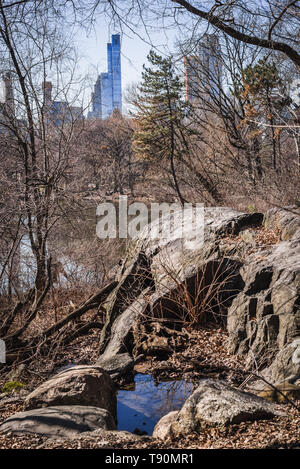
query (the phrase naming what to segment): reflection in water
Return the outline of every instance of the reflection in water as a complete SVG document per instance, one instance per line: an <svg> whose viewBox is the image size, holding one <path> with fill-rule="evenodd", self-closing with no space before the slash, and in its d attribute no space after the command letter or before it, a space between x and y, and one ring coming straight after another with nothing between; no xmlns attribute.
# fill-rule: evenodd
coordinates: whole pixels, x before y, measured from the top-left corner
<svg viewBox="0 0 300 469"><path fill-rule="evenodd" d="M117 407L118 430L126 430L132 432L137 428L151 435L155 425L161 417L171 411L180 409L193 390L193 384L185 381L173 381L163 382L155 385L153 377L149 375L137 374L135 377L135 390L119 390L117 397Z"/></svg>

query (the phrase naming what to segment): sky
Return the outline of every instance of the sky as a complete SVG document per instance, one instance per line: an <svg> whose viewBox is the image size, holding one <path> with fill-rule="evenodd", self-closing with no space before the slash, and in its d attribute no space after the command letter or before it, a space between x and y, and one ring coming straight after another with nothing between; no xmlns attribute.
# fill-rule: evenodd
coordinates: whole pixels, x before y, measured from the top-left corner
<svg viewBox="0 0 300 469"><path fill-rule="evenodd" d="M183 37L179 27L175 25L171 28L163 28L161 24L153 25L153 30L149 30L149 38L142 27L133 31L127 28L122 31L113 27L110 23L108 17L103 15L99 15L93 29L88 33L83 29L78 29L74 35L74 41L80 57L79 64L79 70L81 75L88 75L88 85L85 93L84 104L85 108L90 102L91 94L93 90L93 86L99 74L107 71L107 43L111 41L111 34L121 33L121 60L123 103L123 113L126 113L126 104L124 97L126 89L130 84L140 82L143 64L147 63L147 56L152 46L162 55L176 52L175 42ZM185 32L190 31L194 31L194 22L191 14L182 13L181 18ZM202 28L197 27L198 35L201 30L203 34L206 30L205 22Z"/></svg>
<svg viewBox="0 0 300 469"><path fill-rule="evenodd" d="M89 74L88 87L86 99L90 98L93 86L99 74L107 71L107 43L111 41L111 35L121 33L121 67L122 77L123 105L126 111L126 104L124 101L124 93L128 85L141 81L141 75L144 63L147 63L147 56L151 48L151 43L155 47L157 52L163 55L174 51L175 42L179 35L179 31L175 27L166 31L162 31L151 32L151 42L144 31L140 30L135 33L128 30L120 32L120 30L110 27L109 22L107 18L99 18L93 29L89 34L84 30L80 30L76 33L75 42L79 55L79 68L82 75Z"/></svg>

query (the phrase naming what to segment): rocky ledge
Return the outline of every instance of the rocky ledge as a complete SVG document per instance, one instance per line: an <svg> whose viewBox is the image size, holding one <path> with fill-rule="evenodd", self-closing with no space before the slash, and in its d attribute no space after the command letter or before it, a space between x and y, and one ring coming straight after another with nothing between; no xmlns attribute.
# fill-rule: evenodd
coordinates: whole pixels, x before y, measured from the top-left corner
<svg viewBox="0 0 300 469"><path fill-rule="evenodd" d="M14 415L0 425L0 433L31 433L68 438L78 433L103 435L116 430L116 409L115 384L120 377L133 372L134 363L140 362L149 356L164 360L174 352L183 349L190 338L185 326L205 327L209 324L215 324L228 332L227 347L231 354L243 357L250 371L255 367L256 373L248 383L247 393L220 380L204 380L187 400L181 410L165 415L156 427L154 433L157 438L194 432L202 432L205 426L233 425L239 422L279 417L278 408L265 400L299 399L300 379L300 209L291 207L284 209L273 209L265 214L257 213L245 214L222 208L205 210L204 235L202 223L186 234L184 240L176 235L176 228L169 238L158 241L151 238L133 240L117 274L117 285L105 302L106 317L100 339L98 363L94 365L73 367L53 377L25 398L25 412Z"/></svg>
<svg viewBox="0 0 300 469"><path fill-rule="evenodd" d="M218 323L228 331L227 347L230 353L244 357L249 368L259 369L266 381L276 384L289 382L295 386L300 385L300 208L290 207L285 209L272 209L265 214L257 213L246 214L233 211L227 208L205 209L204 239L201 235L202 224L185 234L185 242L171 232L171 240L155 240L143 239L132 242L117 275L118 285L108 298L106 304L106 322L101 334L100 349L102 359L126 352L133 356L160 355L164 358L185 345L184 326L190 324L204 325L210 322ZM266 383L252 379L253 389L262 390Z"/></svg>

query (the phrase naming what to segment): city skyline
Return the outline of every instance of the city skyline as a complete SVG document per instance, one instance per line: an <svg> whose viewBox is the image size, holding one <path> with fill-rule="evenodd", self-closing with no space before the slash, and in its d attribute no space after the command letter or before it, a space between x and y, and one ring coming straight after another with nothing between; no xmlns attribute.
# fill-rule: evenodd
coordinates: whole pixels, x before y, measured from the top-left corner
<svg viewBox="0 0 300 469"><path fill-rule="evenodd" d="M121 29L114 27L108 23L106 18L102 17L97 19L92 31L78 30L73 34L75 46L78 52L78 71L82 77L86 76L90 84L85 93L84 100L84 108L90 107L90 101L91 92L101 72L105 71L107 66L107 44L110 40L112 34L120 33L121 51L121 61L122 65L121 74L123 98L127 89L131 84L140 82L144 64L147 64L147 56L151 48L155 49L160 55L167 56L174 50L174 45L179 33L175 27L167 31L159 30L155 30L151 31L151 40L140 27L133 31L125 27ZM125 100L123 100L122 109L125 114L127 105Z"/></svg>
<svg viewBox="0 0 300 469"><path fill-rule="evenodd" d="M122 113L122 89L121 66L121 50L120 33L116 34L112 34L111 41L107 43L107 72L100 73L97 78L91 100L91 109L88 113L88 119L93 118L97 118L104 119L109 117L116 108Z"/></svg>

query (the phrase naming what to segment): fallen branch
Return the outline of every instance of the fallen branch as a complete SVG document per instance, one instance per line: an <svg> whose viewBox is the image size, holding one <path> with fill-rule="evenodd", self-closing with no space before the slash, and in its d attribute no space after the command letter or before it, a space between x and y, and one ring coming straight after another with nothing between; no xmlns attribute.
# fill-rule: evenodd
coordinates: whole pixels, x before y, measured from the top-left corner
<svg viewBox="0 0 300 469"><path fill-rule="evenodd" d="M57 331L69 322L79 317L88 311L94 308L99 306L100 303L104 301L111 292L116 287L118 283L117 281L113 281L104 287L96 294L91 297L87 300L80 306L71 313L64 318L57 322L52 326L45 330L42 334L33 338L30 342L34 343L41 338L41 335L45 338L47 338Z"/></svg>
<svg viewBox="0 0 300 469"><path fill-rule="evenodd" d="M21 358L26 360L30 359L36 348L43 349L53 340L53 335L60 330L67 324L73 320L78 318L88 311L94 308L99 308L100 304L104 302L107 297L111 292L116 287L118 283L116 280L103 287L98 293L90 297L77 308L65 317L44 331L25 342L14 343L14 348L10 350L7 357L11 358L10 362L14 362L13 357L18 360ZM75 331L76 335L80 330L80 335L87 331L89 328L96 327L100 327L100 322L95 327L95 323L91 323L91 326L88 324ZM39 307L41 303L39 300L34 310L30 316L31 318ZM16 339L15 334L10 335L6 339ZM72 339L66 343L68 343L76 338L72 333ZM19 335L20 330L16 331ZM103 327L102 323L101 327Z"/></svg>
<svg viewBox="0 0 300 469"><path fill-rule="evenodd" d="M68 335L65 340L62 340L62 343L65 345L69 344L77 338L81 336L86 334L89 330L94 329L102 329L103 325L103 323L94 321L84 325L79 328L73 333Z"/></svg>
<svg viewBox="0 0 300 469"><path fill-rule="evenodd" d="M3 337L8 333L9 329L18 313L19 313L26 307L34 300L35 290L33 287L32 289L30 289L24 301L19 301L7 317L2 326L0 330L0 337Z"/></svg>

